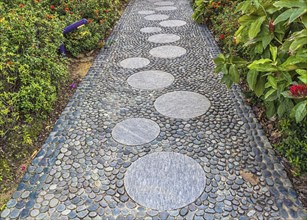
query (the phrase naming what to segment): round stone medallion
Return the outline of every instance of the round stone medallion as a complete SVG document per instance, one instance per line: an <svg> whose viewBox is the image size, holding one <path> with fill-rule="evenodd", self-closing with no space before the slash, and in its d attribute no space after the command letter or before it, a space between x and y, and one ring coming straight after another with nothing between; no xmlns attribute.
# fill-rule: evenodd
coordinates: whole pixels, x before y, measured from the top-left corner
<svg viewBox="0 0 307 220"><path fill-rule="evenodd" d="M164 1L162 2L163 1L154 3L155 5L164 6L174 5L174 2L168 1Z"/></svg>
<svg viewBox="0 0 307 220"><path fill-rule="evenodd" d="M151 33L160 32L162 29L158 27L144 27L146 28L142 28L140 31L144 33Z"/></svg>
<svg viewBox="0 0 307 220"><path fill-rule="evenodd" d="M166 27L177 27L182 26L186 24L186 22L182 20L166 20L168 21L163 21L159 23L161 26Z"/></svg>
<svg viewBox="0 0 307 220"><path fill-rule="evenodd" d="M158 210L171 210L183 207L195 201L202 193L206 184L206 176L201 166L193 159L185 155L172 152L156 152L142 157L137 160L128 168L124 178L124 185L129 196L136 202L145 207Z"/></svg>
<svg viewBox="0 0 307 220"><path fill-rule="evenodd" d="M181 56L185 54L186 54L186 50L184 48L177 46L173 46L167 45L169 46L162 46L151 49L149 53L153 56L155 57L164 58L176 58Z"/></svg>
<svg viewBox="0 0 307 220"><path fill-rule="evenodd" d="M113 128L112 133L112 137L118 142L122 144L129 145L140 145L148 143L155 139L158 136L160 132L160 128L157 123L149 119L143 118L131 118L123 121L119 123Z"/></svg>
<svg viewBox="0 0 307 220"><path fill-rule="evenodd" d="M176 91L168 93L161 96L155 101L154 105L157 111L163 115L173 118L187 119L196 117L202 115L207 112L210 106L210 101L204 96L200 94L192 92L186 91Z"/></svg>
<svg viewBox="0 0 307 220"><path fill-rule="evenodd" d="M139 57L135 57L131 58L128 58L120 62L120 64L122 67L127 68L133 69L140 68L147 66L150 62L148 59Z"/></svg>
<svg viewBox="0 0 307 220"><path fill-rule="evenodd" d="M177 8L173 6L166 6L164 7L159 7L155 8L155 10L160 11L167 11L176 10Z"/></svg>
<svg viewBox="0 0 307 220"><path fill-rule="evenodd" d="M181 38L177 35L173 34L155 34L157 35L153 35L148 38L149 43L150 42L157 43L171 43L179 40Z"/></svg>
<svg viewBox="0 0 307 220"><path fill-rule="evenodd" d="M147 15L156 13L154 12L156 11L149 10L146 10L142 11L138 11L138 14Z"/></svg>
<svg viewBox="0 0 307 220"><path fill-rule="evenodd" d="M131 76L127 79L128 84L135 88L147 90L159 89L164 88L172 84L174 80L174 79L173 75L169 74L169 73L157 70L150 70L148 71L144 71L136 73Z"/></svg>
<svg viewBox="0 0 307 220"><path fill-rule="evenodd" d="M156 21L168 19L169 17L168 15L160 14L153 14L155 15L150 15L143 17L147 20Z"/></svg>

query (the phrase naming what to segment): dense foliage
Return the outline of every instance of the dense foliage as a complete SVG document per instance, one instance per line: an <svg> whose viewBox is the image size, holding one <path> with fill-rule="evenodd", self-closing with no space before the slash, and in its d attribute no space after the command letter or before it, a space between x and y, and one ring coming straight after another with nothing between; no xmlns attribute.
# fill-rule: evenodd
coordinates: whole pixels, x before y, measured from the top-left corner
<svg viewBox="0 0 307 220"><path fill-rule="evenodd" d="M102 45L104 38L118 17L124 2L116 0L30 0L1 0L0 6L0 82L0 193L6 186L2 183L15 178L16 165L26 157L30 156L33 151L33 142L42 128L42 121L53 108L57 97L57 93L67 78L68 72L68 59L61 57L58 52L59 46L64 42L68 51L74 56L91 51ZM79 29L64 36L62 34L64 27L83 18L88 19L88 24Z"/></svg>
<svg viewBox="0 0 307 220"><path fill-rule="evenodd" d="M194 19L207 22L211 25L224 52L215 59L217 73L223 72L222 81L229 87L234 83L245 83L257 100L265 107L267 118L278 117L280 129L283 131L284 141L275 147L284 154L299 170L306 171L306 148L307 132L306 128L307 120L307 15L307 3L303 0L253 0L226 2L222 1L216 6L216 2L212 1L196 1ZM212 4L217 7L212 9Z"/></svg>

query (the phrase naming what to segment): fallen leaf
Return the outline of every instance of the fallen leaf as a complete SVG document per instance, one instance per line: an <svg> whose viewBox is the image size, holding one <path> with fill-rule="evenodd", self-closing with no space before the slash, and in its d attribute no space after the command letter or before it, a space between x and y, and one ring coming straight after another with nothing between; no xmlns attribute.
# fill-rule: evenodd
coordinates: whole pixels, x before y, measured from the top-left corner
<svg viewBox="0 0 307 220"><path fill-rule="evenodd" d="M243 178L246 181L252 184L253 185L257 185L259 182L259 178L255 175L247 171L245 171L242 170L241 169L240 174Z"/></svg>

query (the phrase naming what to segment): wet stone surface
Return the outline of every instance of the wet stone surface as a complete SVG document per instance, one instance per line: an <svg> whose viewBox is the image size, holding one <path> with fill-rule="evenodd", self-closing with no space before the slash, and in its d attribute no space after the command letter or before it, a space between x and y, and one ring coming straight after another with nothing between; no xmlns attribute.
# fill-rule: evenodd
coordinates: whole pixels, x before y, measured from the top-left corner
<svg viewBox="0 0 307 220"><path fill-rule="evenodd" d="M191 19L192 11L189 0L172 1L176 10L161 12L170 20L146 20L145 17L154 15L138 14L139 11L152 11L165 5L154 5L160 0L131 0L113 33L108 40L107 45L97 57L93 65L60 117L42 148L32 162L14 194L0 215L2 219L273 219L303 219L305 213L278 157L275 154L250 108L245 105L239 88L235 86L230 90L220 83L220 76L213 74L214 65L212 59L219 54L219 50L207 28L199 26ZM187 204L171 210L157 210L134 200L127 192L124 181L130 167L134 167L138 160L158 152L171 152L187 156L201 167L206 176L201 194ZM210 102L210 108L203 114L195 118L187 119L176 119L160 114L153 105L159 97L175 91L187 91L205 95ZM120 143L113 139L112 132L116 124L130 118L146 118L156 123L160 129L159 135L150 142L140 145L129 145ZM141 32L142 27L161 27L160 34L175 34L181 38L170 45L186 49L185 54L172 59L167 59L153 56L148 52L158 45L148 41L151 33ZM174 82L165 88L151 90L135 89L126 80L135 73L148 70L157 70L169 73L174 77ZM241 171L255 175L259 180L255 186L241 177ZM144 58L149 60L127 62L123 66L119 64L127 58ZM190 192L177 198L187 199ZM173 22L178 19L184 22Z"/></svg>
<svg viewBox="0 0 307 220"><path fill-rule="evenodd" d="M150 142L156 138L160 132L160 129L158 124L157 124L153 121L149 119L143 118L129 118L119 123L113 128L112 133L112 137L118 142L122 144L129 145L140 145L145 144Z"/></svg>
<svg viewBox="0 0 307 220"><path fill-rule="evenodd" d="M155 34L157 35L153 35L148 38L149 43L150 42L157 43L170 43L175 42L181 39L180 38L178 35L172 34Z"/></svg>
<svg viewBox="0 0 307 220"><path fill-rule="evenodd" d="M172 6L164 6L160 7L156 7L155 10L160 11L172 11L178 9L176 7Z"/></svg>
<svg viewBox="0 0 307 220"><path fill-rule="evenodd" d="M163 21L159 23L162 27L179 27L187 24L185 23L187 22L180 20L165 20L167 21Z"/></svg>
<svg viewBox="0 0 307 220"><path fill-rule="evenodd" d="M147 27L140 29L141 32L146 33L153 33L162 31L162 29L158 27Z"/></svg>
<svg viewBox="0 0 307 220"><path fill-rule="evenodd" d="M179 57L184 55L185 53L186 55L186 49L182 48L183 47L167 45L165 46L155 47L149 51L150 55L151 55L158 58L167 58L171 59Z"/></svg>
<svg viewBox="0 0 307 220"><path fill-rule="evenodd" d="M147 66L150 62L148 59L139 57L135 57L131 58L128 58L120 62L120 66L124 67L125 68L135 69L140 68Z"/></svg>
<svg viewBox="0 0 307 220"><path fill-rule="evenodd" d="M161 96L155 101L154 105L157 111L162 114L169 117L173 118L186 119L193 118L202 115L207 112L210 106L210 101L204 96L197 93L186 91L177 91L173 92L167 93Z"/></svg>
<svg viewBox="0 0 307 220"><path fill-rule="evenodd" d="M174 79L174 77L170 74L162 71L154 70L150 70L148 71L144 71L136 73L131 76L127 79L128 84L135 88L140 89L148 90L161 89L167 87L173 83Z"/></svg>
<svg viewBox="0 0 307 220"><path fill-rule="evenodd" d="M193 202L200 196L204 189L205 185L205 174L201 166L196 161L189 157L184 155L172 152L159 152L157 153L153 153L140 158L129 167L125 175L124 184L129 196L138 203L146 207L162 211L165 210L171 210L183 207Z"/></svg>
<svg viewBox="0 0 307 220"><path fill-rule="evenodd" d="M156 21L165 20L169 18L169 16L164 14L155 14L153 15L149 15L145 17L144 18L144 19L152 21Z"/></svg>

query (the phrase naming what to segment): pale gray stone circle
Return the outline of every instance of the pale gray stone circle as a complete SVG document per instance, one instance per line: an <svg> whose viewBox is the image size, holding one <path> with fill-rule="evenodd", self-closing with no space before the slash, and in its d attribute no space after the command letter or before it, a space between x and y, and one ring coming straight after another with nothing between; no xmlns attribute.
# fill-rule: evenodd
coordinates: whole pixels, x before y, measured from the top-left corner
<svg viewBox="0 0 307 220"><path fill-rule="evenodd" d="M149 15L144 17L146 20L155 21L165 20L169 18L169 17L168 15L160 14L156 14L152 15Z"/></svg>
<svg viewBox="0 0 307 220"><path fill-rule="evenodd" d="M178 9L176 8L178 7L170 6L166 6L162 7L159 7L155 8L155 10L160 11L170 11Z"/></svg>
<svg viewBox="0 0 307 220"><path fill-rule="evenodd" d="M163 6L167 6L174 5L174 2L168 1L163 1L159 2L155 2L154 5Z"/></svg>
<svg viewBox="0 0 307 220"><path fill-rule="evenodd" d="M157 111L163 115L168 117L182 119L188 119L197 117L205 114L208 110L211 104L209 100L203 95L197 93L186 91L173 91L175 92L170 92L163 95L157 98L154 104Z"/></svg>
<svg viewBox="0 0 307 220"><path fill-rule="evenodd" d="M152 56L160 58L166 58L171 59L183 56L187 52L186 49L182 48L183 47L169 45L165 45L165 46L156 47L150 50L149 52Z"/></svg>
<svg viewBox="0 0 307 220"><path fill-rule="evenodd" d="M165 20L167 21L163 21L159 23L160 26L165 27L179 27L187 24L186 23L186 22L182 20Z"/></svg>
<svg viewBox="0 0 307 220"><path fill-rule="evenodd" d="M163 30L159 27L145 27L139 30L142 32L145 33L154 33L162 31Z"/></svg>
<svg viewBox="0 0 307 220"><path fill-rule="evenodd" d="M124 67L125 68L134 69L141 68L146 66L151 62L148 59L140 57L131 57L133 58L128 58L123 60L120 62L120 66Z"/></svg>
<svg viewBox="0 0 307 220"><path fill-rule="evenodd" d="M127 192L132 199L141 205L152 209L161 210L171 210L183 207L195 201L200 196L204 189L206 184L206 177L203 169L195 160L183 154L172 152L155 152L157 153L152 153L140 158L130 165L126 172L124 179L124 185Z"/></svg>
<svg viewBox="0 0 307 220"><path fill-rule="evenodd" d="M169 73L163 71L155 70L150 70L146 71L142 71L134 74L127 79L128 84L133 87L139 89L148 90L161 89L167 87L173 83L174 79L173 75Z"/></svg>
<svg viewBox="0 0 307 220"><path fill-rule="evenodd" d="M149 43L150 42L157 43L170 43L175 42L181 39L180 38L178 35L172 34L155 34L157 35L153 35L148 38Z"/></svg>
<svg viewBox="0 0 307 220"><path fill-rule="evenodd" d="M154 14L155 12L156 11L149 10L146 10L142 11L138 11L138 14L145 15Z"/></svg>
<svg viewBox="0 0 307 220"><path fill-rule="evenodd" d="M112 131L112 136L114 140L122 144L127 145L142 145L148 143L152 141L158 136L160 132L160 128L158 124L155 122L149 119L143 118L129 118L115 125L115 126Z"/></svg>

